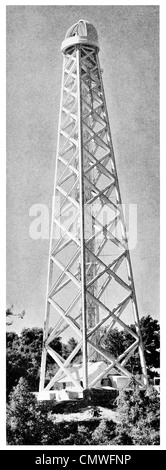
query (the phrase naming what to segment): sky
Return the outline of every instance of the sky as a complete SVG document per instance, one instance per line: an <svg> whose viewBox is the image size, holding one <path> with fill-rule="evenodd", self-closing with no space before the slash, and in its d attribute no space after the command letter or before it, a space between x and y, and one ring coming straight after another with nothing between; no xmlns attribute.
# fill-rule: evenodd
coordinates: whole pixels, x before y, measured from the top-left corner
<svg viewBox="0 0 166 470"><path fill-rule="evenodd" d="M28 214L34 204L44 204L48 207L51 220L51 206L53 190L54 175L62 68L61 44L69 27L81 18L90 21L97 29L100 48L99 58L103 73L103 78L122 199L125 205L137 204L138 220L137 244L131 255L140 317L149 314L154 318L159 319L159 29L158 6L25 6L7 6L7 307L13 303L15 314L25 309L26 314L23 320L15 319L10 329L20 332L23 327L42 327L44 319L49 240L33 240L28 233L33 217Z"/></svg>

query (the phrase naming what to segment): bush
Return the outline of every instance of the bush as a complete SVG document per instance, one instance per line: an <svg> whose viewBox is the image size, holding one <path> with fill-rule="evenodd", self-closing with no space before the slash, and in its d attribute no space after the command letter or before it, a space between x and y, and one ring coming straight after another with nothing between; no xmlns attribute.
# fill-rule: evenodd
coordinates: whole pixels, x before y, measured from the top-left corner
<svg viewBox="0 0 166 470"><path fill-rule="evenodd" d="M42 405L38 403L35 396L29 391L27 382L24 378L20 378L18 383L11 393L9 399L9 403L7 406L7 443L12 445L26 445L49 444L49 436L51 436L52 425L51 421L48 417L48 413L46 409Z"/></svg>
<svg viewBox="0 0 166 470"><path fill-rule="evenodd" d="M9 396L9 403L7 407L7 443L11 445L159 445L159 427L160 421L159 417L160 407L159 398L156 391L152 388L148 390L138 388L121 391L117 400L117 405L118 423L105 419L100 419L100 409L94 405L90 407L91 414L93 415L89 421L79 423L72 421L69 423L64 422L56 423L56 416L53 412L53 402L37 402L36 398L29 390L27 381L22 377Z"/></svg>
<svg viewBox="0 0 166 470"><path fill-rule="evenodd" d="M119 415L119 419L116 428L116 436L113 443L119 445L158 445L160 442L159 432L160 420L160 402L158 394L152 387L147 390L136 387L134 390L130 389L131 390L122 391L119 395L117 402L117 410Z"/></svg>
<svg viewBox="0 0 166 470"><path fill-rule="evenodd" d="M106 419L102 419L99 424L94 431L92 435L92 439L91 444L96 445L104 444L102 445L108 445L112 443L112 440L115 436L115 423Z"/></svg>
<svg viewBox="0 0 166 470"><path fill-rule="evenodd" d="M74 429L67 436L67 426L65 426L63 430L64 436L61 441L60 443L63 445L90 445L91 443L91 432L89 432L89 428L85 425L79 425Z"/></svg>

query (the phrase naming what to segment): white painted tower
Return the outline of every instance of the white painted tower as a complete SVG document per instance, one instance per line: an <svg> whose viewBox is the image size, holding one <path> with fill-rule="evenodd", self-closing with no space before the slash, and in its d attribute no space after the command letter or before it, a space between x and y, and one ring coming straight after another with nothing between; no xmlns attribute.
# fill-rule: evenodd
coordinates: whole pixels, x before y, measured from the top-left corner
<svg viewBox="0 0 166 470"><path fill-rule="evenodd" d="M97 31L89 22L81 20L69 29L62 44L63 66L58 136L54 190L54 199L51 229L43 345L40 384L40 392L51 390L62 376L66 377L79 392L94 387L97 382L110 373L113 368L122 376L131 378L132 376L127 367L128 361L138 348L141 363L143 383L147 385L148 381L142 341L140 331L138 310L131 263L114 154L101 71L98 54L99 50ZM105 345L105 340L108 334L115 326L128 333L132 340L129 347L122 354L115 358L110 354ZM79 343L66 359L54 350L51 343L55 338L63 335L67 338L74 336ZM91 379L87 366L100 358L105 364L104 370ZM82 382L73 371L72 362L79 350L82 350ZM46 385L46 365L47 355L51 356L57 367L55 374ZM132 330L126 320L132 316L137 331Z"/></svg>

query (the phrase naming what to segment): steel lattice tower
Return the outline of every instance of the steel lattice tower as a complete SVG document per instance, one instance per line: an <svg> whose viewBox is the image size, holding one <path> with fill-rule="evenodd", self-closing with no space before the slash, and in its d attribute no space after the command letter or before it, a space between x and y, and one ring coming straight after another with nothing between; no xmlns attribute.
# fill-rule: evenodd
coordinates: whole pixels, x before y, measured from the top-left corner
<svg viewBox="0 0 166 470"><path fill-rule="evenodd" d="M51 229L44 333L40 385L40 391L49 391L64 372L79 391L93 387L97 381L108 374L114 368L124 376L133 377L127 368L127 362L138 348L142 371L143 383L147 386L147 374L143 348L139 325L139 318L132 269L117 173L101 72L98 55L99 49L96 29L90 23L81 20L69 29L62 44L63 62L62 84L54 190L54 198ZM113 357L106 349L105 342L108 333L116 326L131 335L130 346L117 357ZM51 341L69 331L79 339L78 343L66 360L53 349ZM105 370L91 382L88 376L88 364L91 359L95 360L99 357L105 360ZM71 372L71 363L80 349L82 353L83 380L81 384ZM47 355L51 356L58 368L53 378L45 385ZM125 315L128 309L132 311L136 331L132 330L127 323ZM50 331L50 324L51 313L53 318L53 326Z"/></svg>

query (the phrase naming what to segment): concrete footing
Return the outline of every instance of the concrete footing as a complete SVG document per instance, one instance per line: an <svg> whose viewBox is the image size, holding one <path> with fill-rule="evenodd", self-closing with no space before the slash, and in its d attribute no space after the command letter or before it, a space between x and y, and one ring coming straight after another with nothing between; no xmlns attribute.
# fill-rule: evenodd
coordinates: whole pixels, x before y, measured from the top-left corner
<svg viewBox="0 0 166 470"><path fill-rule="evenodd" d="M43 391L35 392L36 397L38 401L47 401L54 400L58 402L61 401L65 401L72 400L76 399L83 398L83 392L71 390L63 389L61 390L57 390Z"/></svg>

